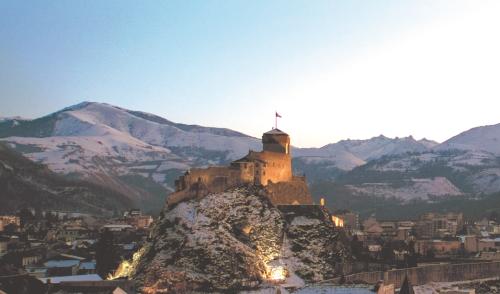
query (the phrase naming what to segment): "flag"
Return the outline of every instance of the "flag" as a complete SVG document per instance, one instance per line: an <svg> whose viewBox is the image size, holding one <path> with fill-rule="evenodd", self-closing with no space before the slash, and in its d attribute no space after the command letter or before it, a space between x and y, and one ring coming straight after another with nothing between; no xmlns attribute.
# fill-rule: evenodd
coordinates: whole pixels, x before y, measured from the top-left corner
<svg viewBox="0 0 500 294"><path fill-rule="evenodd" d="M282 117L279 113L275 112L275 116L278 118L281 118Z"/></svg>

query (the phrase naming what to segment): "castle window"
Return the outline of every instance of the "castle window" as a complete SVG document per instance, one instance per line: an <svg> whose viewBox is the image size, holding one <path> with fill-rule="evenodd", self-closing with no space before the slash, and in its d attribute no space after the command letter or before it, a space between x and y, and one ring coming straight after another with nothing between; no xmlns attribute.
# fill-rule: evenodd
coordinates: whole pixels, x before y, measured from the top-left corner
<svg viewBox="0 0 500 294"><path fill-rule="evenodd" d="M245 170L247 167L247 163L245 163L244 166Z"/></svg>

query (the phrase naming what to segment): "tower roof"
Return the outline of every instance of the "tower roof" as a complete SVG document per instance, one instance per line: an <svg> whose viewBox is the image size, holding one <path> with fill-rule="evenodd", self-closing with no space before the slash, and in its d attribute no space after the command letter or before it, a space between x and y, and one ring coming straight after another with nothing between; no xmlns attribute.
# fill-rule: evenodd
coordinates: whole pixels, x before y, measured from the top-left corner
<svg viewBox="0 0 500 294"><path fill-rule="evenodd" d="M288 134L280 130L280 129L275 128L263 134L266 135L288 135Z"/></svg>

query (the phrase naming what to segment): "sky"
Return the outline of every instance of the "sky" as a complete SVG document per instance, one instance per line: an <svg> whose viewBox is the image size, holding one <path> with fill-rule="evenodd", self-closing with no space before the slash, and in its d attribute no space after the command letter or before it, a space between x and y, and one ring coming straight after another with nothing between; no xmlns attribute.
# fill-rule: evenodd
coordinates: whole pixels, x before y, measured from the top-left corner
<svg viewBox="0 0 500 294"><path fill-rule="evenodd" d="M273 127L275 110L282 115L278 127L290 134L294 145L301 147L317 147L344 139L365 139L377 136L427 138L441 142L472 127L500 123L500 1L463 0L375 1L265 0L235 1L110 1L39 1L1 0L0 5L0 116L39 117L83 101L104 102L125 108L153 113L176 122L231 128L257 137Z"/></svg>

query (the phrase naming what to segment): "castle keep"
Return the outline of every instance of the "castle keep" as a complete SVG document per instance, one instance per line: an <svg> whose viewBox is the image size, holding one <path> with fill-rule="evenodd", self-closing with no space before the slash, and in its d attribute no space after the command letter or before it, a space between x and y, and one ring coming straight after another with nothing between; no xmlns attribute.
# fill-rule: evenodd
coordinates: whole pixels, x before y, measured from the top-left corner
<svg viewBox="0 0 500 294"><path fill-rule="evenodd" d="M246 156L233 162L228 166L222 167L195 168L188 171L175 182L176 191L169 195L167 202L169 207L181 201L193 198L200 198L211 193L222 192L233 187L253 185L263 187L268 197L273 204L312 204L312 199L309 193L305 177L294 176L292 172L292 164L290 150L290 135L276 128L262 135L263 151L259 152L250 150Z"/></svg>

